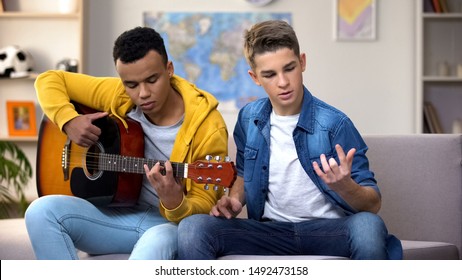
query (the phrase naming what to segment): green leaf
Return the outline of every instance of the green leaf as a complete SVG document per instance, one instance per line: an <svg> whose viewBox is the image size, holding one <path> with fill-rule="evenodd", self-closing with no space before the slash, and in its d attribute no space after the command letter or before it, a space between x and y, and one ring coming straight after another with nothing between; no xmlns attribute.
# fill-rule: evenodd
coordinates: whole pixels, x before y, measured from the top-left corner
<svg viewBox="0 0 462 280"><path fill-rule="evenodd" d="M8 214L8 208L11 203L17 203L20 213L24 213L24 205L26 205L25 200L24 189L31 178L33 174L33 169L27 157L24 153L15 143L7 141L0 141L0 217ZM12 195L12 193L19 197L19 201L15 201Z"/></svg>

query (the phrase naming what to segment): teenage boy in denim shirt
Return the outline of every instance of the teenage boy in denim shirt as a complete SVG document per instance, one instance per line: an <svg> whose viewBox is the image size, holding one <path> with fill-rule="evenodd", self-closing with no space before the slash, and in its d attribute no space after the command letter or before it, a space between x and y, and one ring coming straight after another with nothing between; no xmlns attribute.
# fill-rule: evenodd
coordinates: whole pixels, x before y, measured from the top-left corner
<svg viewBox="0 0 462 280"><path fill-rule="evenodd" d="M381 206L381 196L366 156L367 146L352 122L345 114L313 96L303 84L302 74L306 67L306 55L300 52L297 37L291 26L283 21L266 21L255 25L245 33L244 46L246 59L251 68L249 73L254 82L265 89L268 97L248 104L240 111L234 132L234 138L237 148L236 162L238 177L228 196L222 197L212 209L209 215L193 215L181 221L179 228L179 257L183 259L214 259L221 256L234 254L249 255L328 255L345 257L353 259L402 259L402 249L400 241L388 233L383 220L376 214ZM249 219L235 219L246 203Z"/></svg>

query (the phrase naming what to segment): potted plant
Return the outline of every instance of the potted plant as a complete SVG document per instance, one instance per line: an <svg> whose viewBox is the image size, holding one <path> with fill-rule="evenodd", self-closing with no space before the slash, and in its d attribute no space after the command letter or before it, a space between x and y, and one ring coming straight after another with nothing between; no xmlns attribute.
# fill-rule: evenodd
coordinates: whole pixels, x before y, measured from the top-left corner
<svg viewBox="0 0 462 280"><path fill-rule="evenodd" d="M14 143L7 141L0 141L0 218L8 218L12 212L16 211L20 216L24 216L25 211L28 205L27 201L25 197L24 190L32 176L32 167L28 159L22 150Z"/></svg>

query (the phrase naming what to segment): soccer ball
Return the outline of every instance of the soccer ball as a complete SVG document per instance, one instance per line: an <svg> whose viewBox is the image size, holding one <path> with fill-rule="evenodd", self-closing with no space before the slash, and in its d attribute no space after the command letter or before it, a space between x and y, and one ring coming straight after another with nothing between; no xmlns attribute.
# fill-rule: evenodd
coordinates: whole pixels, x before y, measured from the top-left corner
<svg viewBox="0 0 462 280"><path fill-rule="evenodd" d="M0 49L0 77L17 78L23 77L27 77L33 69L34 63L32 56L27 51L23 50L17 46L11 45Z"/></svg>

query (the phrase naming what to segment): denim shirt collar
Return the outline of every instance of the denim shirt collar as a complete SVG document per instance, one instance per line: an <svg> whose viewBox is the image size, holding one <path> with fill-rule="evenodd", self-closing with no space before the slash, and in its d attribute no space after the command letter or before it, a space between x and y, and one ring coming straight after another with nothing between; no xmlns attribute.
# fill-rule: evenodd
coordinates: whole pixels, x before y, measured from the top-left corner
<svg viewBox="0 0 462 280"><path fill-rule="evenodd" d="M314 133L314 123L315 119L314 116L315 112L314 108L313 97L310 91L303 85L303 98L301 112L297 126L311 134ZM256 113L253 117L255 125L259 128L259 130L263 131L265 126L269 125L269 121L272 110L272 105L268 97L266 99L262 106L261 110L254 111Z"/></svg>

